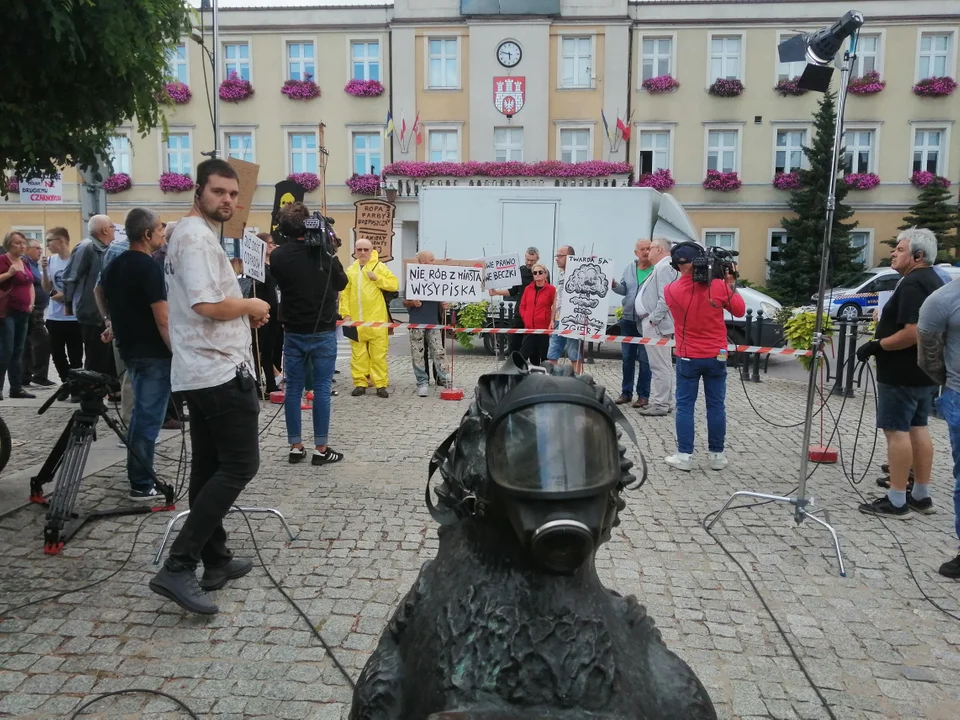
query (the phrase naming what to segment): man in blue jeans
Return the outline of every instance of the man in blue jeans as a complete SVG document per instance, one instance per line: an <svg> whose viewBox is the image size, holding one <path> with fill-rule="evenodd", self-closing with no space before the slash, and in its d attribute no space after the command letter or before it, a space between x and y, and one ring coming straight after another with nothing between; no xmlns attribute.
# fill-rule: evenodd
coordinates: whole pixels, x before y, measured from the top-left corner
<svg viewBox="0 0 960 720"><path fill-rule="evenodd" d="M280 242L271 254L271 270L281 294L280 317L284 331L283 368L286 381L284 407L290 451L288 458L290 463L297 463L307 457L301 435L301 401L307 363L313 368L314 398L312 410L314 440L313 465L322 465L339 462L344 456L328 446L331 405L331 390L337 354L336 322L338 306L337 295L348 285L348 278L338 257L329 251L333 246L321 247L305 241L305 222L311 214L304 204L297 202L286 206L280 213L277 235Z"/></svg>
<svg viewBox="0 0 960 720"><path fill-rule="evenodd" d="M581 352L581 339L577 337L562 336L554 333L550 338L547 357L548 361L556 365L564 353L573 364L574 372L578 374L582 373L583 367ZM556 285L556 298L553 312L554 324L554 329L558 329L564 288L567 257L576 255L573 246L566 245L560 248L556 255L556 259L559 272Z"/></svg>
<svg viewBox="0 0 960 720"><path fill-rule="evenodd" d="M163 422L171 388L171 358L166 295L163 271L150 255L164 243L163 225L154 211L143 208L135 208L126 215L125 227L129 242L129 251L120 254L104 269L100 281L107 311L105 319L107 336L113 335L132 387L135 400L130 418L127 436L128 449L127 468L131 500L148 502L164 497L156 488L153 476L153 463L155 442Z"/></svg>
<svg viewBox="0 0 960 720"><path fill-rule="evenodd" d="M930 294L921 307L918 322L918 365L934 381L945 388L938 402L940 413L947 422L952 450L954 485L955 532L960 541L960 280L955 280ZM960 579L960 551L955 558L942 564L938 570L941 575L954 579Z"/></svg>
<svg viewBox="0 0 960 720"><path fill-rule="evenodd" d="M640 288L653 271L653 266L649 259L651 243L649 239L637 240L634 253L637 259L627 266L620 281L612 280L612 291L624 297L620 325L620 335L630 337L641 337L642 333L635 314L636 297ZM632 405L636 408L643 408L648 404L651 382L651 373L646 347L640 344L622 343L622 389L620 397L616 401L617 405L630 403L633 398L635 375L637 400Z"/></svg>

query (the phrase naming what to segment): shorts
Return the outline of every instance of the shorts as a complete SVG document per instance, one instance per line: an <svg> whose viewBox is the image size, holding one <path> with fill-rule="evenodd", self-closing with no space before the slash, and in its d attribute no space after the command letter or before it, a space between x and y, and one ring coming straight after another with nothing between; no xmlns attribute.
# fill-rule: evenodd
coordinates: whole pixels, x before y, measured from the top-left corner
<svg viewBox="0 0 960 720"><path fill-rule="evenodd" d="M580 361L580 339L555 334L550 336L549 348L548 350L547 359L553 361L559 361L565 350L568 359L574 362ZM554 327L556 330L560 325L556 321Z"/></svg>
<svg viewBox="0 0 960 720"><path fill-rule="evenodd" d="M915 387L911 386L900 386L878 383L877 388L877 427L882 430L908 432L914 427L927 427L928 417L932 408L934 387L928 386Z"/></svg>

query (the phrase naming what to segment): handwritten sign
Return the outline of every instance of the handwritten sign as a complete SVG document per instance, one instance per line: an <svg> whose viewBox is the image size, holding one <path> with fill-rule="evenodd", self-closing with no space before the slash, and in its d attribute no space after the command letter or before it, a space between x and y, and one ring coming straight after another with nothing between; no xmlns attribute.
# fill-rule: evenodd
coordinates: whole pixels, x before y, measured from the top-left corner
<svg viewBox="0 0 960 720"><path fill-rule="evenodd" d="M484 282L486 289L504 289L513 287L521 284L519 253L515 252L497 256L491 256L483 258L484 268Z"/></svg>
<svg viewBox="0 0 960 720"><path fill-rule="evenodd" d="M226 161L238 172L239 194L236 208L232 217L223 224L223 237L234 238L240 237L247 222L257 185L259 165L230 157Z"/></svg>
<svg viewBox="0 0 960 720"><path fill-rule="evenodd" d="M613 272L612 261L606 258L569 256L567 260L566 271L563 284L559 319L561 328L580 333L599 333L605 331L609 307L609 297Z"/></svg>
<svg viewBox="0 0 960 720"><path fill-rule="evenodd" d="M265 282L265 272L266 244L253 233L244 233L241 242L241 256L244 275L251 277L261 282Z"/></svg>
<svg viewBox="0 0 960 720"><path fill-rule="evenodd" d="M458 265L414 264L407 264L406 269L406 299L411 300L466 303L483 301L483 269Z"/></svg>
<svg viewBox="0 0 960 720"><path fill-rule="evenodd" d="M393 259L392 249L394 233L393 224L396 210L396 206L386 201L374 199L368 199L355 202L355 239L366 239L370 241L380 261L387 262Z"/></svg>
<svg viewBox="0 0 960 720"><path fill-rule="evenodd" d="M19 191L21 203L30 204L53 203L63 203L62 175L58 172L56 175L20 180Z"/></svg>

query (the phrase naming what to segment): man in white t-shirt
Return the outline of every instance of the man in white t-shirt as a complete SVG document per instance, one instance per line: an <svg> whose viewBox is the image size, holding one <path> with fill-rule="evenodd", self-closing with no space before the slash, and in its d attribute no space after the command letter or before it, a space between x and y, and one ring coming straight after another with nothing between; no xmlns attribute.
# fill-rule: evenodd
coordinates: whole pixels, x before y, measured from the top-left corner
<svg viewBox="0 0 960 720"><path fill-rule="evenodd" d="M45 320L51 346L51 353L55 367L62 383L68 381L69 369L78 369L82 367L83 353L83 340L80 327L75 316L68 313L64 301L64 285L63 278L71 257L69 233L64 227L54 227L46 233L46 242L49 255L41 261L41 283L44 290L50 294L51 299L45 314ZM73 396L70 402L79 402L79 396Z"/></svg>
<svg viewBox="0 0 960 720"><path fill-rule="evenodd" d="M251 350L251 330L268 322L269 304L256 298L243 299L236 275L219 241L221 224L231 218L236 208L239 191L237 172L225 161L213 158L198 165L194 208L176 227L166 252L165 271L172 357L171 390L183 392L189 409L192 452L189 490L190 512L160 572L150 582L151 590L198 614L215 614L219 609L205 592L221 588L230 580L243 576L252 569L252 560L235 558L227 546L222 520L259 467L258 406ZM201 561L205 568L198 584L195 572Z"/></svg>

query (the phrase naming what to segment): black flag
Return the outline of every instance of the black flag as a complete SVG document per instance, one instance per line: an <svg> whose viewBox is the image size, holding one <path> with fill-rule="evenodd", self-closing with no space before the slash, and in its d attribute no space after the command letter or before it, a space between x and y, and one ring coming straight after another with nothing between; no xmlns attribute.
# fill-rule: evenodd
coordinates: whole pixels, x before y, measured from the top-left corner
<svg viewBox="0 0 960 720"><path fill-rule="evenodd" d="M281 209L286 206L294 202L303 202L305 194L305 190L302 186L295 182L290 180L284 180L277 183L275 187L275 196L271 218L271 234L276 231L278 224L278 216ZM275 242L280 242L280 238L275 238Z"/></svg>

